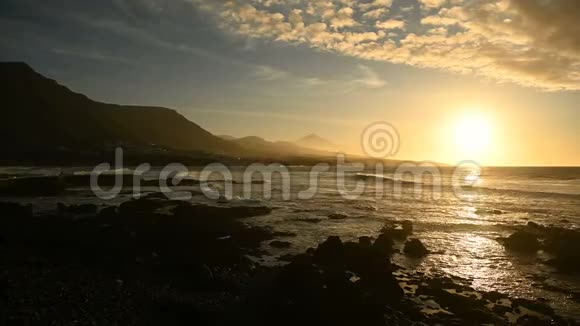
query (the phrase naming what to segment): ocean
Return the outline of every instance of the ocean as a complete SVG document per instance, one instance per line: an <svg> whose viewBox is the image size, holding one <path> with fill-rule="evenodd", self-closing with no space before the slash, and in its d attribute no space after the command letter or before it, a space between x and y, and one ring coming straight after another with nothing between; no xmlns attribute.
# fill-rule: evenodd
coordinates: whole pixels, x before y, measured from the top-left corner
<svg viewBox="0 0 580 326"><path fill-rule="evenodd" d="M419 181L409 177L412 173L399 176L391 168L379 173L374 169L345 173L343 178L333 169L313 175L309 166L293 166L288 168L287 179L275 173L271 179L244 185L245 167L230 168L232 193L224 198L227 188L220 173L212 173L207 184L213 192L222 194L219 199L208 199L198 186L176 188L193 194L191 201L219 205L267 205L275 208L271 215L248 218L246 223L271 226L276 231L295 233L295 237L283 238L293 245L287 249L275 249L264 244L264 249L268 254L254 259L266 264L277 264L276 258L282 255L303 252L306 248L315 246L330 235L337 235L346 240L376 235L385 223L409 220L414 224L414 237L420 239L433 253L422 259L410 259L401 254L394 255L393 262L403 267L430 275L450 275L468 280L476 290L497 291L516 297L532 299L544 299L561 314L580 319L580 304L570 296L571 291L580 293L580 277L558 273L551 267L540 262L551 257L542 251L535 255L522 255L507 251L497 239L508 236L520 227L530 222L573 229L580 228L580 167L488 167L481 169L471 184L460 193L454 187L453 168L441 168L440 182L434 187L435 177L426 177ZM96 203L100 205L116 204L131 198L132 190L127 188L118 196L111 200L98 199L89 188L74 188L62 196L33 198L4 198L0 200L33 203L37 212L51 211L57 202L69 203ZM88 168L37 168L8 167L0 169L0 175L4 178L39 175L80 174L90 172ZM186 175L198 180L204 176L200 167L191 167ZM153 179L158 177L160 170L154 169L145 174L146 178ZM349 191L364 185L363 191L351 198ZM141 191L145 193L158 191L158 188L144 187ZM304 189L316 189L304 199ZM278 171L280 167L269 167L262 170Z"/></svg>

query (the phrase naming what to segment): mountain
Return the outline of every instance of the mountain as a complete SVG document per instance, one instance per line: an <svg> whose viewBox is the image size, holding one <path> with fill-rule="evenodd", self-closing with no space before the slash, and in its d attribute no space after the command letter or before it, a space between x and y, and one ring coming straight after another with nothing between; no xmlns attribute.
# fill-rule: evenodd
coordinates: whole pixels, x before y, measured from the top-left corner
<svg viewBox="0 0 580 326"><path fill-rule="evenodd" d="M256 136L243 137L243 138L234 139L231 141L248 150L255 152L258 156L271 156L273 155L279 157L304 156L329 156L330 153L309 148L305 148L291 142L282 141L272 142Z"/></svg>
<svg viewBox="0 0 580 326"><path fill-rule="evenodd" d="M218 137L225 140L230 141L236 140L236 137L235 137L228 135L220 135L216 136Z"/></svg>
<svg viewBox="0 0 580 326"><path fill-rule="evenodd" d="M328 151L333 152L338 151L338 146L335 144L315 134L310 134L294 142L299 146L319 150L324 151Z"/></svg>
<svg viewBox="0 0 580 326"><path fill-rule="evenodd" d="M59 149L74 151L96 151L120 145L131 148L162 148L167 150L188 151L228 155L236 155L244 151L239 145L217 137L173 110L159 107L137 106L108 104L92 100L84 95L77 93L38 73L25 63L15 62L0 62L0 90L2 105L2 123L0 127L0 145L4 152L48 152Z"/></svg>
<svg viewBox="0 0 580 326"><path fill-rule="evenodd" d="M240 139L235 139L232 141L246 148L260 148L263 150L267 150L267 147L269 147L273 145L273 143L265 140L265 139L255 136L247 136L249 137L238 138Z"/></svg>

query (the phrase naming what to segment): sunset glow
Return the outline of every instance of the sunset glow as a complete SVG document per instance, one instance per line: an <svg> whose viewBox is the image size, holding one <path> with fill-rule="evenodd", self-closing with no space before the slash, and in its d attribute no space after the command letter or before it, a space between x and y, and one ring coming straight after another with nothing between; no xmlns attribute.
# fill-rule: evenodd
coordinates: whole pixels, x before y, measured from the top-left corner
<svg viewBox="0 0 580 326"><path fill-rule="evenodd" d="M461 118L457 123L455 131L455 142L456 150L460 155L464 155L466 159L476 159L483 155L487 154L493 146L492 131L492 127L489 121L485 116L478 114L468 114Z"/></svg>
<svg viewBox="0 0 580 326"><path fill-rule="evenodd" d="M580 166L580 151L578 130L580 94L580 58L578 54L580 1L574 0L316 0L236 0L226 1L204 0L171 1L149 0L116 0L98 4L87 1L64 0L63 11L54 14L54 4L37 0L5 0L0 7L0 27L16 31L0 36L0 61L24 61L41 74L95 100L110 103L124 103L171 108L212 134L238 139L295 142L311 134L324 139L315 148L365 156L360 140L364 130L377 122L389 122L401 137L395 154L388 159L420 161L426 160L449 164L464 160L475 160L486 166Z"/></svg>
<svg viewBox="0 0 580 326"><path fill-rule="evenodd" d="M0 131L0 275L0 325L223 325L232 323L260 325L580 325L580 0L0 0L0 93L2 100Z"/></svg>

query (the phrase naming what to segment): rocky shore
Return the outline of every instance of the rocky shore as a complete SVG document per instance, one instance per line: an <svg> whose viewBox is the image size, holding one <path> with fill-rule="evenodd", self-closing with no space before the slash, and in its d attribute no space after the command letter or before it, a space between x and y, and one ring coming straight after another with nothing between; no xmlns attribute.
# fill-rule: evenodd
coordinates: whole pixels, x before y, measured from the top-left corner
<svg viewBox="0 0 580 326"><path fill-rule="evenodd" d="M545 302L506 297L499 293L476 292L466 280L450 278L429 278L417 272L405 270L391 263L394 241L405 242L404 254L418 258L432 253L416 238L412 238L413 226L411 222L385 226L376 238L362 237L357 242L345 242L333 236L302 254L284 257L286 263L273 267L260 266L249 258L265 254L263 242L275 247L289 246L273 229L246 225L243 218L270 213L272 208L261 206L218 207L166 200L150 196L144 199L129 201L117 207L77 206L56 205L52 215L34 216L31 208L11 203L0 203L0 325L183 325L258 324L295 325L299 323L374 325L477 325L481 324L574 325L574 321L561 318ZM572 250L565 250L561 239L577 239L566 231L531 225L519 232L529 232L501 240L509 247L518 250L554 250L556 259L550 263L569 267L576 257Z"/></svg>
<svg viewBox="0 0 580 326"><path fill-rule="evenodd" d="M538 251L543 251L552 255L552 259L541 261L543 263L554 267L564 273L579 273L580 271L580 241L580 232L576 230L552 226L546 226L533 222L528 222L525 226L508 237L497 239L508 249L520 253L531 255L536 255Z"/></svg>

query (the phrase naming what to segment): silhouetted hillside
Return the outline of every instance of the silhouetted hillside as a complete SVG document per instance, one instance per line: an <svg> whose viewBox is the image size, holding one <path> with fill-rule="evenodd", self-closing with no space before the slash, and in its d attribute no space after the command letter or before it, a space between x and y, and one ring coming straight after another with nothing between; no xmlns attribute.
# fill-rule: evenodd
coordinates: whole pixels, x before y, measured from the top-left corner
<svg viewBox="0 0 580 326"><path fill-rule="evenodd" d="M218 137L228 141L232 141L236 139L235 137L227 135L217 135Z"/></svg>
<svg viewBox="0 0 580 326"><path fill-rule="evenodd" d="M329 156L330 153L315 149L302 147L291 142L281 141L272 142L256 136L250 136L231 140L245 149L254 151L259 155L272 155L288 157L289 156Z"/></svg>
<svg viewBox="0 0 580 326"><path fill-rule="evenodd" d="M2 97L2 123L0 127L0 144L5 152L49 152L53 150L89 151L107 149L119 145L130 148L180 150L232 155L243 152L241 147L213 135L173 110L155 107L125 106L96 102L81 94L76 93L36 72L25 63L2 62L0 66L0 93Z"/></svg>

